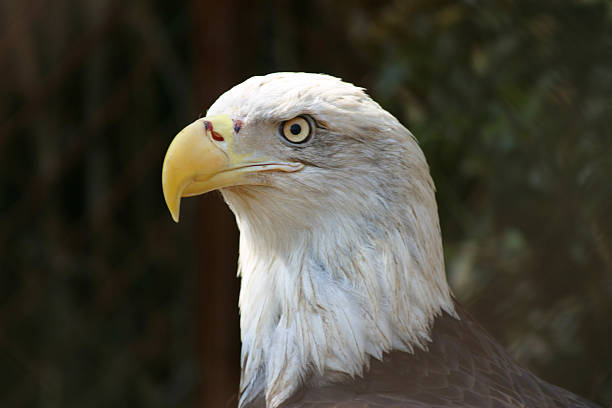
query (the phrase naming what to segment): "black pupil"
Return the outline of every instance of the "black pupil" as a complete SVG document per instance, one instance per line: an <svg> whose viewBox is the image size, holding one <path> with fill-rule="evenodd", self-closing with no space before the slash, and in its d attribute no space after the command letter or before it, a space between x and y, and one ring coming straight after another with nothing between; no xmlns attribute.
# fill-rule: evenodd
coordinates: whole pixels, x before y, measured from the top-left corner
<svg viewBox="0 0 612 408"><path fill-rule="evenodd" d="M298 124L294 124L290 126L290 131L293 135L297 135L301 133L301 126Z"/></svg>

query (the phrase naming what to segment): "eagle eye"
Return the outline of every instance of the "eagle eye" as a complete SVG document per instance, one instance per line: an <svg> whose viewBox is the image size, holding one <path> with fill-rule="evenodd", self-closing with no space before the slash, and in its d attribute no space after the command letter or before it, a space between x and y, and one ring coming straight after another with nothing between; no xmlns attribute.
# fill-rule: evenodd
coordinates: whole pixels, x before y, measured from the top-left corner
<svg viewBox="0 0 612 408"><path fill-rule="evenodd" d="M312 131L312 127L310 121L303 116L298 116L294 118L283 122L282 122L280 126L280 132L284 139L293 144L300 144L306 142L311 137Z"/></svg>

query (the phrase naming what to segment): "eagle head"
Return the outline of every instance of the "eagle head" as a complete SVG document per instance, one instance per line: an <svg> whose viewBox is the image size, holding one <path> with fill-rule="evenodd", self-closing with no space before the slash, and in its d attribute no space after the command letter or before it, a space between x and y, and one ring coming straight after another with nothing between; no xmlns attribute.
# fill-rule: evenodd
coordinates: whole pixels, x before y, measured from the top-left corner
<svg viewBox="0 0 612 408"><path fill-rule="evenodd" d="M250 78L221 95L209 109L206 116L190 124L173 139L165 158L162 173L163 194L173 218L178 221L181 198L219 189L235 215L240 231L239 273L242 279L240 296L242 355L241 406L262 396L272 408L282 403L304 382L320 384L362 374L372 357L380 359L383 353L392 350L412 351L414 347L426 347L433 318L443 311L454 314L450 291L446 282L434 186L425 157L411 133L367 95L363 89L328 75L301 73L278 73Z"/></svg>

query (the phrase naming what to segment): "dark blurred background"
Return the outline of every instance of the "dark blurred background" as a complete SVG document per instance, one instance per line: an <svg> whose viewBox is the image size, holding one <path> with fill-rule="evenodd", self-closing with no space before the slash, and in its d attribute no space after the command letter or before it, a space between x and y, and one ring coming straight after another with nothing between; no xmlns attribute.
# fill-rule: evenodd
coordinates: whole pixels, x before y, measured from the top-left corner
<svg viewBox="0 0 612 408"><path fill-rule="evenodd" d="M612 25L611 0L479 1L208 1L198 2L86 0L3 0L0 5L0 407L223 407L237 389L239 358L236 263L238 230L218 193L183 201L182 223L175 225L165 207L160 186L161 162L170 140L181 128L204 113L219 94L252 75L285 70L329 73L360 85L415 133L427 155L437 188L449 280L456 295L512 354L542 377L607 406L612 406Z"/></svg>

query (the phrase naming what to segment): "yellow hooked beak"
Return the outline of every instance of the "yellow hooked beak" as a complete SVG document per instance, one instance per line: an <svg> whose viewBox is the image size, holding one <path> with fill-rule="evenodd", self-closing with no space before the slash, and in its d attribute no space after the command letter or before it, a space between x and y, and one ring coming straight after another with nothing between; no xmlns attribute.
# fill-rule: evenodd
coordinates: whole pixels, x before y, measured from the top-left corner
<svg viewBox="0 0 612 408"><path fill-rule="evenodd" d="M181 198L205 193L220 188L248 184L253 184L254 180L249 176L255 173L265 171L273 171L294 172L303 168L303 164L294 162L284 163L263 158L253 153L241 154L234 152L235 144L234 123L228 115L217 115L197 120L183 129L174 139L169 147L164 160L162 171L162 185L165 201L174 221L178 223Z"/></svg>

